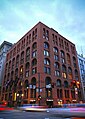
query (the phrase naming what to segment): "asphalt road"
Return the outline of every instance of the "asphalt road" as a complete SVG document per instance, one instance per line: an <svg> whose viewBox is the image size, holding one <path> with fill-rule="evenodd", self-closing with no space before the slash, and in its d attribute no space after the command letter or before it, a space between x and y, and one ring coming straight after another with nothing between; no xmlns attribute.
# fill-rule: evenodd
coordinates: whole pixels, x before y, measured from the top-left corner
<svg viewBox="0 0 85 119"><path fill-rule="evenodd" d="M18 110L1 111L3 112L0 111L0 119L85 119L85 111L84 110L80 110L79 108L79 110L75 108L71 109L60 109L56 108L58 109L54 108L49 109L48 111L44 112L29 112Z"/></svg>
<svg viewBox="0 0 85 119"><path fill-rule="evenodd" d="M56 117L51 114L47 112L28 112L22 111L14 110L12 111L8 111L0 112L0 119L65 119L65 118L58 116L60 117Z"/></svg>

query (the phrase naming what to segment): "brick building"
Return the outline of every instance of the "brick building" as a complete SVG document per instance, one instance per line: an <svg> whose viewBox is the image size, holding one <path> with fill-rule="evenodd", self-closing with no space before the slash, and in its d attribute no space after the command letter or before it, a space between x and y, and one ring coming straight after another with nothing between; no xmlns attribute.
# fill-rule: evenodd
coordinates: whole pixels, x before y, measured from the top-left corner
<svg viewBox="0 0 85 119"><path fill-rule="evenodd" d="M78 64L76 50L75 45L62 36L56 31L40 22L36 25L19 40L7 54L6 61L4 78L2 92L2 100L5 100L9 103L15 104L15 103L19 104L26 103L34 103L42 105L50 105L48 106L54 105L54 106L58 104L65 103L70 103L79 102L81 99L80 82L80 78Z"/></svg>

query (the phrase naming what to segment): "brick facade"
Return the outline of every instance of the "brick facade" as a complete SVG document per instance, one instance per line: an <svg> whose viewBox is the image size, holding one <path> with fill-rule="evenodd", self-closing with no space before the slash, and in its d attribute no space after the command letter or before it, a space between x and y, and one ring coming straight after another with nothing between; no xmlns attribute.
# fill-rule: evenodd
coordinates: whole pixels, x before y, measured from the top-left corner
<svg viewBox="0 0 85 119"><path fill-rule="evenodd" d="M81 99L80 82L80 78L78 64L76 50L75 45L62 36L56 31L54 29L50 28L43 24L43 23L40 22L36 25L18 41L8 53L6 59L5 71L3 84L2 91L2 100L6 100L8 103L17 104L30 103L34 103L42 105L56 106L57 104L66 103L70 103L79 102Z"/></svg>

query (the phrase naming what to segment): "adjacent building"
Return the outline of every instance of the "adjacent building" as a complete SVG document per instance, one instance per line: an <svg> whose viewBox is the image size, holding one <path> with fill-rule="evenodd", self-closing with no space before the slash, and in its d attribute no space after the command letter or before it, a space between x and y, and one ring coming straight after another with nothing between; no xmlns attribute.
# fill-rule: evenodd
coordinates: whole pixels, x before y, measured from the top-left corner
<svg viewBox="0 0 85 119"><path fill-rule="evenodd" d="M81 95L83 95L83 99L85 103L85 57L84 59L83 55L76 55L78 56L78 60L80 72L81 81L82 89L83 94Z"/></svg>
<svg viewBox="0 0 85 119"><path fill-rule="evenodd" d="M3 78L5 65L6 55L8 51L12 46L12 44L6 41L4 41L0 46L0 88L2 83Z"/></svg>
<svg viewBox="0 0 85 119"><path fill-rule="evenodd" d="M55 106L59 104L59 105L63 103L74 103L79 102L82 100L80 86L80 77L78 63L76 49L74 44L65 38L56 31L40 22L37 24L28 32L10 49L7 54L6 61L4 77L2 91L2 100L4 100L11 104L15 105L19 105L25 103L35 103L41 105Z"/></svg>

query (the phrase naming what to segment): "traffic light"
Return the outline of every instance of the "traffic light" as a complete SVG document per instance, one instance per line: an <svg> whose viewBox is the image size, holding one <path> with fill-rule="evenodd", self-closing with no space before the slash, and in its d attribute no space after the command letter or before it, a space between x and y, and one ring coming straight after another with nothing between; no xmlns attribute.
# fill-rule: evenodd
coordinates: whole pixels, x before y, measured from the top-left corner
<svg viewBox="0 0 85 119"><path fill-rule="evenodd" d="M42 98L40 94L38 97L38 100L42 100L40 99Z"/></svg>

